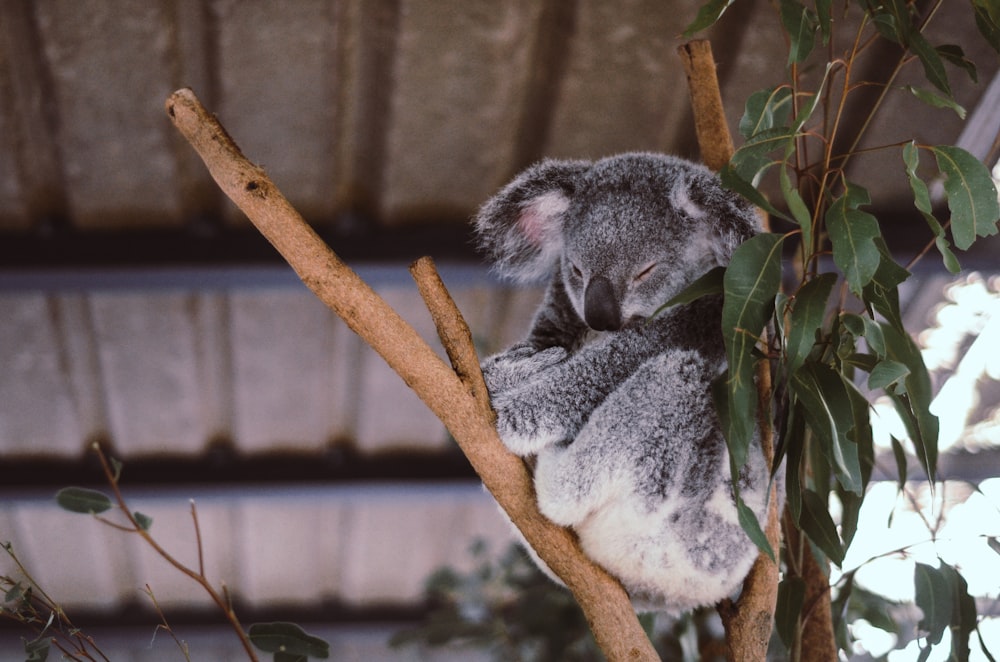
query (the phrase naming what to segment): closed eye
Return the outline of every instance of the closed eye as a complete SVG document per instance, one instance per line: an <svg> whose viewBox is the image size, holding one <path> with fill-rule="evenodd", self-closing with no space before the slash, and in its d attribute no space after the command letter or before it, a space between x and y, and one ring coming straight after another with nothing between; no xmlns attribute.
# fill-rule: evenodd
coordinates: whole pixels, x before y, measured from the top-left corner
<svg viewBox="0 0 1000 662"><path fill-rule="evenodd" d="M655 270L658 265L658 262L652 262L644 268L633 277L633 282L636 283L642 282L644 280Z"/></svg>

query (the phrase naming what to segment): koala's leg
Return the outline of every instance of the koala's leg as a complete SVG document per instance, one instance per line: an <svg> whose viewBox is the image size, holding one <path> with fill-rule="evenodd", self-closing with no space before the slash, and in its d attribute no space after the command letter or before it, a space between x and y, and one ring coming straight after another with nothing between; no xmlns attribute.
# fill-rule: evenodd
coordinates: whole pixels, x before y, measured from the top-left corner
<svg viewBox="0 0 1000 662"><path fill-rule="evenodd" d="M668 495L681 494L688 466L705 466L712 458L698 457L699 445L718 432L709 386L718 367L695 350L669 350L646 362L606 398L596 409L571 443L555 444L540 451L535 471L539 508L552 520L563 525L577 525L611 501L616 501L638 512L650 512ZM716 473L729 470L715 459ZM717 475L704 475L699 480L718 481Z"/></svg>

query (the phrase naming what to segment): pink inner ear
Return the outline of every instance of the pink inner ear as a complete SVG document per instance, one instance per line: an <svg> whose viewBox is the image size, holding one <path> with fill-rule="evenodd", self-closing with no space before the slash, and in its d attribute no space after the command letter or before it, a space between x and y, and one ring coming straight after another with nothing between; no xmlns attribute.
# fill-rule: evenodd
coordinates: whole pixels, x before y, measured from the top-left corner
<svg viewBox="0 0 1000 662"><path fill-rule="evenodd" d="M569 205L569 200L563 193L556 191L550 191L533 199L522 208L518 221L518 226L522 235L533 245L542 245L558 227L560 216L565 212Z"/></svg>

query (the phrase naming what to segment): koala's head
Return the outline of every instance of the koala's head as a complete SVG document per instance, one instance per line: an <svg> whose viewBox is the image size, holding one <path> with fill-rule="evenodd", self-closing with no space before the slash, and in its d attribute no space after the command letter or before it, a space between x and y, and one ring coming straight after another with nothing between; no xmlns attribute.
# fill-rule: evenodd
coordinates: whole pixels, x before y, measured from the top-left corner
<svg viewBox="0 0 1000 662"><path fill-rule="evenodd" d="M474 221L481 246L491 256L500 274L521 281L560 278L578 316L597 331L617 330L630 320L646 317L699 276L715 266L727 264L734 249L759 230L759 220L750 205L740 197L722 188L716 176L703 166L665 155L634 153L605 158L594 162L546 160L524 171L481 208Z"/></svg>

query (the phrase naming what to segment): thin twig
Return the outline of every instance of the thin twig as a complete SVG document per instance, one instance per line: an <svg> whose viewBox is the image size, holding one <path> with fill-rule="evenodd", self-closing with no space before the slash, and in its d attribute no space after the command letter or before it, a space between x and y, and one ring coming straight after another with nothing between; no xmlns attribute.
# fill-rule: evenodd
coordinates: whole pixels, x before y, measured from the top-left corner
<svg viewBox="0 0 1000 662"><path fill-rule="evenodd" d="M98 456L107 481L111 488L119 509L133 526L134 532L140 535L153 550L177 570L191 578L203 588L213 601L221 610L237 635L245 651L252 662L259 662L255 651L234 610L225 603L204 575L189 568L175 558L168 552L141 526L128 506L118 485L117 479L106 457L98 444L93 444Z"/></svg>

